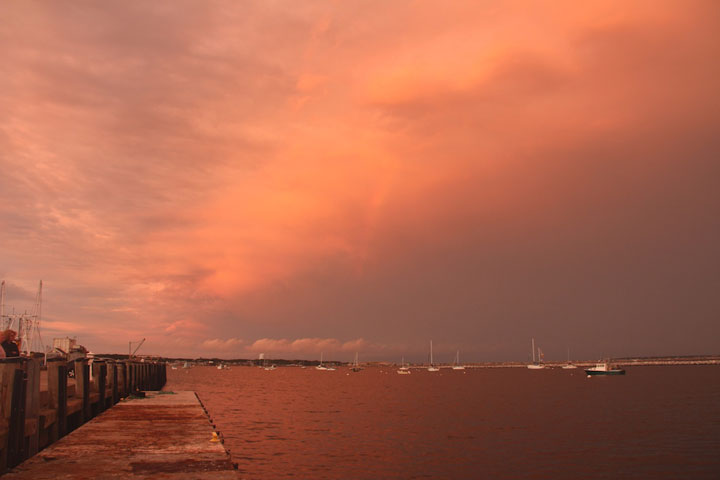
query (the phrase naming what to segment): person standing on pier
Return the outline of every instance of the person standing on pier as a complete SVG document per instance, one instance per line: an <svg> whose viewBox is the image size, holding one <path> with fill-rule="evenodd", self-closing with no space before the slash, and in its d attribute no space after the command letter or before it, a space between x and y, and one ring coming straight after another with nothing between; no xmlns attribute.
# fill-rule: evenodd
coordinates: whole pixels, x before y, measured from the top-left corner
<svg viewBox="0 0 720 480"><path fill-rule="evenodd" d="M3 356L8 357L16 357L20 356L19 349L19 345L15 341L17 336L17 332L13 330L9 329L0 333L1 346L4 352Z"/></svg>

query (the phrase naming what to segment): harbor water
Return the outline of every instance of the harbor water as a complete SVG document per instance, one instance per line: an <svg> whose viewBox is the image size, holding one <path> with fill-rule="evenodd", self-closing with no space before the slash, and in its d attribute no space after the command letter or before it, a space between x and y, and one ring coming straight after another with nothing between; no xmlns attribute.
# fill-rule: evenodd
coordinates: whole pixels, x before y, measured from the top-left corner
<svg viewBox="0 0 720 480"><path fill-rule="evenodd" d="M235 367L225 370L209 367L168 370L167 390L195 390L212 417L244 479L302 478L323 479L431 478L444 479L490 478L495 479L720 479L720 366L667 366L628 368L625 376L588 378L582 370L503 368L482 368L459 371L444 369L435 373L415 369L411 375L398 375L393 367L373 367L355 373L344 367L332 372L289 367L268 371L255 367Z"/></svg>

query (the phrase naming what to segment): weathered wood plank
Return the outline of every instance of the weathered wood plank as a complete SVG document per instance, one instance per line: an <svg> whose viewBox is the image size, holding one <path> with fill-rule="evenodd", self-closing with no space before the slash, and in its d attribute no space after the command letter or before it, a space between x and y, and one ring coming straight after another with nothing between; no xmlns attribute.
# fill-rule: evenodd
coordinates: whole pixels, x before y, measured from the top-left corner
<svg viewBox="0 0 720 480"><path fill-rule="evenodd" d="M57 478L75 479L96 478L148 478L187 479L192 478L215 479L239 479L227 452L221 444L211 442L213 430L208 418L197 398L193 392L179 392L167 394L149 391L146 398L135 398L121 402L7 473L2 479L53 480Z"/></svg>

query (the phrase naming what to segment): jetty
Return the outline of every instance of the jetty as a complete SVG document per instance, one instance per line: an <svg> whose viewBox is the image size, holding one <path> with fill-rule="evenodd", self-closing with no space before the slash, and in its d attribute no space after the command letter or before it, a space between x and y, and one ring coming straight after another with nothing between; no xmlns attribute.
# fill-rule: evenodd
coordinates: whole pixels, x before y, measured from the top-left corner
<svg viewBox="0 0 720 480"><path fill-rule="evenodd" d="M86 357L69 360L65 356L46 360L41 353L28 356L0 359L0 474L4 479L85 478L157 477L170 478L236 478L236 471L205 409L193 392L161 392L166 380L166 363L134 358L120 361Z"/></svg>
<svg viewBox="0 0 720 480"><path fill-rule="evenodd" d="M154 478L177 479L239 479L238 475L220 438L214 431L207 414L194 392L163 392L151 391L142 396L132 396L112 408L4 475L2 479L53 480L58 478L69 479Z"/></svg>

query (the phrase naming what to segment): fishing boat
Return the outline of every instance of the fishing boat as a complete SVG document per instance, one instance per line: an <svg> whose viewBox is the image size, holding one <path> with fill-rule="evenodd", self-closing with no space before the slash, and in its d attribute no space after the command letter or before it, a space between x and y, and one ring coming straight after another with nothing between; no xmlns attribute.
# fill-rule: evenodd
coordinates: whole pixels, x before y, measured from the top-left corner
<svg viewBox="0 0 720 480"><path fill-rule="evenodd" d="M355 359L351 369L354 372L358 372L362 370L363 370L363 368L359 366L358 359L358 354L356 351Z"/></svg>
<svg viewBox="0 0 720 480"><path fill-rule="evenodd" d="M404 364L404 357L402 357L401 365L397 371L398 374L404 375L411 374L410 368Z"/></svg>
<svg viewBox="0 0 720 480"><path fill-rule="evenodd" d="M430 372L438 372L439 368L434 365L433 358L433 350L432 339L430 342L430 364L427 370Z"/></svg>
<svg viewBox="0 0 720 480"><path fill-rule="evenodd" d="M625 375L625 370L616 367L612 365L608 362L601 362L592 367L585 369L585 371L588 376L603 375Z"/></svg>
<svg viewBox="0 0 720 480"><path fill-rule="evenodd" d="M532 337L532 363L526 366L529 369L534 369L532 370L540 369L544 369L545 365L542 363L543 355L540 349L537 349L538 355L537 354L538 359L536 361L536 352L535 341Z"/></svg>
<svg viewBox="0 0 720 480"><path fill-rule="evenodd" d="M456 357L455 362L452 368L454 370L465 370L465 366L461 365L459 359L459 349L456 354Z"/></svg>
<svg viewBox="0 0 720 480"><path fill-rule="evenodd" d="M563 368L561 369L577 369L577 366L572 363L571 364L570 357L569 349L568 347L567 354L567 363L561 367Z"/></svg>

